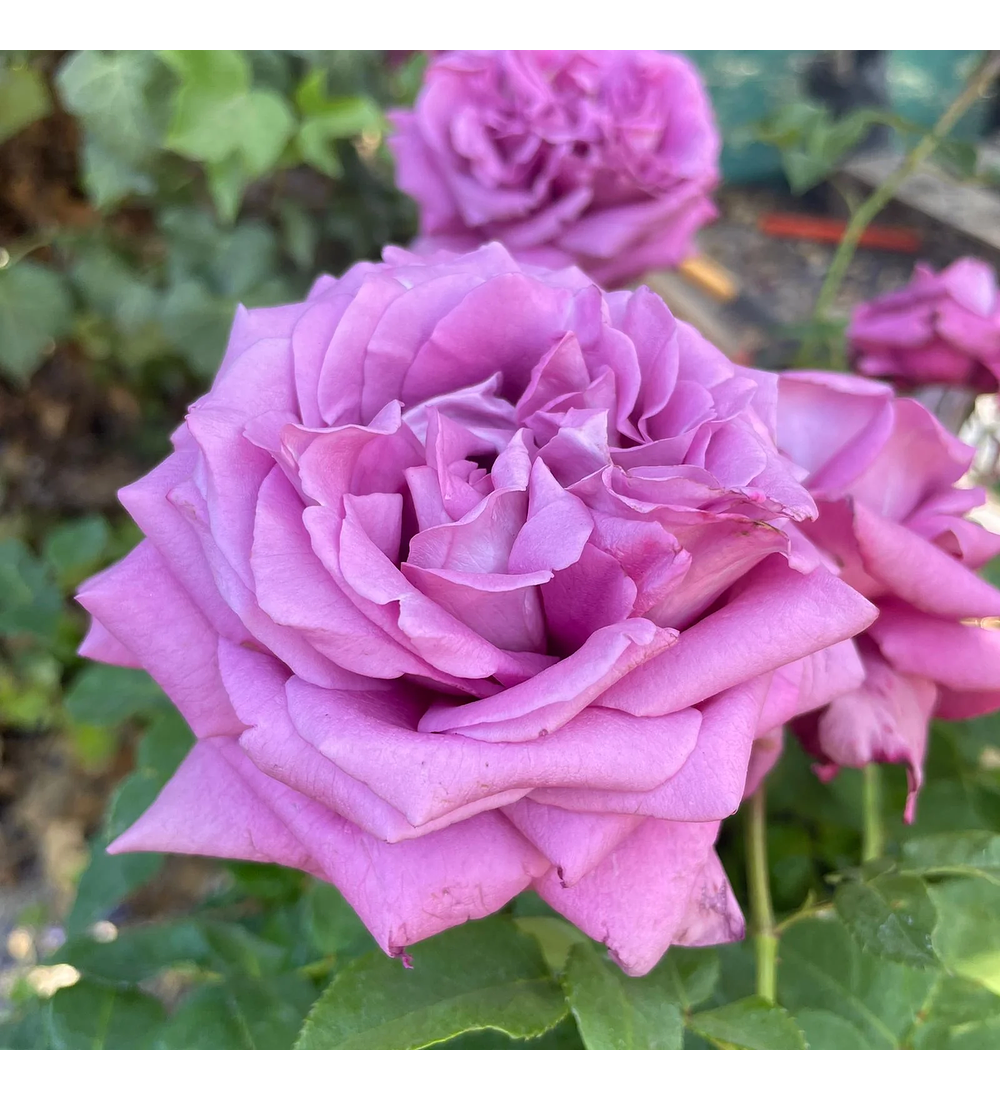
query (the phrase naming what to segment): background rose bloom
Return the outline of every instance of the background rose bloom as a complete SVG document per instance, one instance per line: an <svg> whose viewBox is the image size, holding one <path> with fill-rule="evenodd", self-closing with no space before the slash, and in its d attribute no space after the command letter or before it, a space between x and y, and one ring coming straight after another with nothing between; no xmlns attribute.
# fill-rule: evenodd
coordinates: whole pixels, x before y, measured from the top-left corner
<svg viewBox="0 0 1000 1100"><path fill-rule="evenodd" d="M576 263L604 285L617 285L658 266L675 265L689 253L694 232L716 214L708 195L717 184L720 141L707 95L695 67L681 56L651 51L471 51L448 53L431 63L414 109L392 112L396 133L388 140L397 160L397 184L419 204L422 245L465 249L496 238L522 259L554 267Z"/></svg>
<svg viewBox="0 0 1000 1100"><path fill-rule="evenodd" d="M858 767L873 761L905 762L911 775L907 816L912 819L931 715L960 720L1000 708L1000 631L974 621L1000 615L1000 592L973 572L1000 551L1000 537L962 517L985 501L984 489L954 487L969 467L974 451L949 434L928 410L914 400L896 398L889 386L863 379L825 373L789 372L779 378L778 442L781 450L809 472L806 483L819 504L819 517L800 528L845 580L879 607L879 618L856 643L866 672L864 684L794 725L805 745L826 763Z"/></svg>
<svg viewBox="0 0 1000 1100"><path fill-rule="evenodd" d="M338 280L323 276L303 304L239 313L217 381L175 434L173 455L121 496L148 538L128 558L83 586L79 599L95 618L82 652L97 659L148 668L186 717L200 740L156 803L111 850L157 849L284 863L334 882L390 953L452 925L493 912L529 886L611 951L629 973L645 973L671 943L704 944L739 937L743 922L713 848L719 820L737 809L771 672L857 633L875 617L870 604L824 569L798 573L787 561L789 523L815 514L813 502L773 443L775 379L731 364L646 290L604 295L579 272L523 269L496 243L468 255L423 260L391 248L383 264L359 263ZM827 700L820 671L812 699Z"/></svg>
<svg viewBox="0 0 1000 1100"><path fill-rule="evenodd" d="M925 264L918 263L909 286L860 305L854 313L846 336L856 355L855 368L865 375L888 378L909 386L937 383L967 386L981 393L997 390L1000 376L1000 303L995 272L987 263L973 258L964 258L954 262L938 274Z"/></svg>

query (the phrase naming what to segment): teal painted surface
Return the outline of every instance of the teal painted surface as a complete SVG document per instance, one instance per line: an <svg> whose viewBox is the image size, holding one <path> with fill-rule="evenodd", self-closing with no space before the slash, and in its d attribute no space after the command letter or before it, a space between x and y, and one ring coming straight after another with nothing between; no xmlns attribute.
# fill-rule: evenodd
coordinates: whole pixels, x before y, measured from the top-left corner
<svg viewBox="0 0 1000 1100"><path fill-rule="evenodd" d="M778 155L772 148L746 139L746 129L757 120L805 94L803 77L809 64L816 55L816 51L684 51L699 67L709 91L723 135L722 171L726 181L736 183L778 181L783 178ZM891 110L917 125L929 128L957 94L981 54L976 51L892 51L887 63L887 80ZM956 128L955 136L967 139L982 135L988 111L985 102L974 106Z"/></svg>

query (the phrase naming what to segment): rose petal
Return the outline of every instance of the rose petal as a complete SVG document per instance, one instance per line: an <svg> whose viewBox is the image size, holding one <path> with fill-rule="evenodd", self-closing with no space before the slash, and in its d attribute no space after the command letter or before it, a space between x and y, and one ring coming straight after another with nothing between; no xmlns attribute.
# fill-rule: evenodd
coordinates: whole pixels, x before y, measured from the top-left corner
<svg viewBox="0 0 1000 1100"><path fill-rule="evenodd" d="M730 602L683 632L676 645L624 677L601 696L600 703L636 714L664 713L700 702L721 691L861 632L876 617L876 609L850 588L822 568L805 575L794 572L782 561L771 560L757 567Z"/></svg>
<svg viewBox="0 0 1000 1100"><path fill-rule="evenodd" d="M705 945L730 942L743 937L744 921L712 847L718 830L716 822L693 824L647 820L617 847L602 863L572 886L563 886L554 867L535 885L542 898L598 942L606 943L613 958L629 975L640 977L652 969L671 944Z"/></svg>
<svg viewBox="0 0 1000 1100"><path fill-rule="evenodd" d="M222 684L217 663L217 634L167 567L160 554L147 539L121 561L88 581L80 588L77 599L142 665L166 692L199 737L234 734L242 729ZM169 628L164 628L164 607L169 608Z"/></svg>

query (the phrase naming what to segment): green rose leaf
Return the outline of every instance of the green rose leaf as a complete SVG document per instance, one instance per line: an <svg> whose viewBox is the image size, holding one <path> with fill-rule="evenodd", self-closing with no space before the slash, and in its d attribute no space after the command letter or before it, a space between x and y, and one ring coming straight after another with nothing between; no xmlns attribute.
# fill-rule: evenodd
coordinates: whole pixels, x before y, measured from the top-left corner
<svg viewBox="0 0 1000 1100"><path fill-rule="evenodd" d="M58 991L48 1003L45 1022L49 1049L146 1049L153 1045L154 1036L165 1020L165 1010L156 998L135 990L124 990L83 979L71 987Z"/></svg>
<svg viewBox="0 0 1000 1100"><path fill-rule="evenodd" d="M515 1038L530 1038L548 1031L566 1015L566 1003L559 988L550 975L535 940L518 931L510 920L499 917L469 922L413 947L413 969L376 951L356 959L337 974L312 1009L296 1045L300 1049L412 1049L425 1047L471 1030L491 1028Z"/></svg>
<svg viewBox="0 0 1000 1100"><path fill-rule="evenodd" d="M835 895L835 907L844 924L864 950L898 962L920 967L938 965L931 938L938 916L924 883L916 876L880 875L868 881L848 881L839 886Z"/></svg>
<svg viewBox="0 0 1000 1100"><path fill-rule="evenodd" d="M806 1043L802 1032L787 1011L778 1005L771 1004L759 996L751 996L724 1006L699 1012L690 1017L688 1024L690 1030L715 1043L728 1048L751 1049L805 1049Z"/></svg>
<svg viewBox="0 0 1000 1100"><path fill-rule="evenodd" d="M928 888L939 914L939 920L934 936L935 947L946 966L957 975L976 982L1000 996L1000 884L980 879L957 878Z"/></svg>
<svg viewBox="0 0 1000 1100"><path fill-rule="evenodd" d="M904 842L901 866L930 876L959 875L972 875L985 877L1000 885L1000 835L983 830L963 832L915 838Z"/></svg>

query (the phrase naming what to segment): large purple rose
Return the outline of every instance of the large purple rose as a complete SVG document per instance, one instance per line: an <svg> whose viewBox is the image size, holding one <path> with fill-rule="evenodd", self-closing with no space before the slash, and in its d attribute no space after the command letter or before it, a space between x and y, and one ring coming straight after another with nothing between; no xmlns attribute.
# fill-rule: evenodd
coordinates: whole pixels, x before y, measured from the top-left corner
<svg viewBox="0 0 1000 1100"><path fill-rule="evenodd" d="M447 53L432 63L414 109L391 113L396 132L389 140L397 162L397 184L416 199L420 213L420 247L470 248L495 238L522 260L552 267L577 264L604 286L619 285L653 268L678 264L690 251L693 234L716 213L708 196L718 181L719 137L706 93L695 67L679 55L649 51L473 51Z"/></svg>
<svg viewBox="0 0 1000 1100"><path fill-rule="evenodd" d="M983 489L955 487L968 470L974 451L949 434L927 409L912 399L895 397L889 386L859 378L822 373L790 372L780 376L778 438L780 449L808 472L806 483L819 504L819 517L800 528L842 578L879 607L879 618L856 643L867 675L863 684L794 724L805 745L834 771L838 765L858 767L874 761L905 762L911 775L907 816L912 819L931 715L958 720L1000 709L1000 629L980 621L1000 617L1000 591L973 572L1000 551L1000 538L964 516L986 499Z"/></svg>
<svg viewBox="0 0 1000 1100"><path fill-rule="evenodd" d="M856 370L866 375L891 379L903 386L913 387L928 384L964 385L978 392L992 392L1000 385L1000 304L995 271L986 263L971 257L957 260L938 274L925 264L917 264L910 285L861 305L853 313L847 335L854 353Z"/></svg>
<svg viewBox="0 0 1000 1100"><path fill-rule="evenodd" d="M239 313L218 378L174 436L175 452L121 497L147 537L124 561L84 585L79 599L95 618L83 654L148 669L179 707L200 739L155 804L111 850L155 849L284 863L334 882L390 953L452 925L491 913L529 886L612 952L627 972L644 974L671 943L702 944L738 938L744 925L713 847L720 819L736 810L772 671L841 642L872 622L874 607L824 568L802 573L789 565L787 527L816 509L774 444L774 377L734 366L646 290L605 294L573 268L556 273L523 268L497 243L468 254L424 260L392 248L382 264L359 263L338 280L323 276L303 304ZM827 701L821 674L809 699Z"/></svg>

